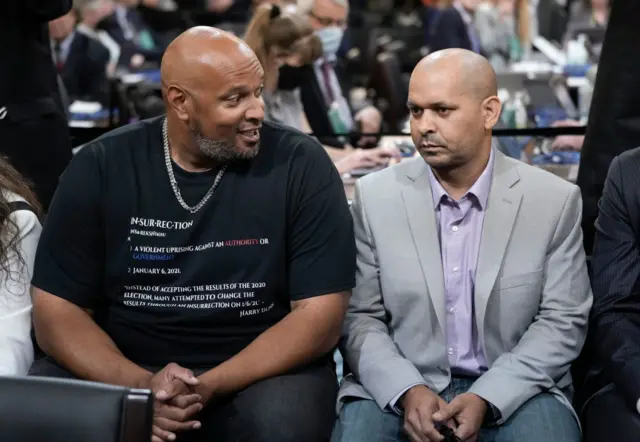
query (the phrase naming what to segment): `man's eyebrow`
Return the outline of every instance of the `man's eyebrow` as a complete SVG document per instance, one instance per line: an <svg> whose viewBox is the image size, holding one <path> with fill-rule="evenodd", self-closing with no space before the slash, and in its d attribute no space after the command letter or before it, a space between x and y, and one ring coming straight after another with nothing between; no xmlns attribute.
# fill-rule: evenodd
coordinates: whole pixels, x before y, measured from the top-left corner
<svg viewBox="0 0 640 442"><path fill-rule="evenodd" d="M407 107L412 107L424 109L443 108L453 108L458 107L452 103L448 103L443 101L439 101L425 104L426 105L419 105L415 103L408 99L407 103Z"/></svg>
<svg viewBox="0 0 640 442"><path fill-rule="evenodd" d="M236 86L224 92L219 96L222 98L227 98L236 95L241 94L239 95L252 93L253 90L254 92L254 88L244 85L242 86ZM265 86L263 86L264 81L262 79L257 89L258 89Z"/></svg>
<svg viewBox="0 0 640 442"><path fill-rule="evenodd" d="M454 107L453 106L453 104L441 101L433 103L432 103L428 106L431 108Z"/></svg>
<svg viewBox="0 0 640 442"><path fill-rule="evenodd" d="M236 86L224 92L221 96L222 98L230 97L234 95L246 93L248 91L247 87L243 86Z"/></svg>

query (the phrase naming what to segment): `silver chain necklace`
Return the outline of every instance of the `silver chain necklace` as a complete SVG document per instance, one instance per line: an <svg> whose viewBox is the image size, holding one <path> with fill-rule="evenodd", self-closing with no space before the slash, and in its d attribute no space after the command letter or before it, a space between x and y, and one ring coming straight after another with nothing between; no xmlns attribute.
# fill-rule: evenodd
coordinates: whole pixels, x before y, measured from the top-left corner
<svg viewBox="0 0 640 442"><path fill-rule="evenodd" d="M198 204L192 207L186 204L186 203L182 197L176 180L174 175L169 145L167 130L167 120L165 117L163 124L163 139L165 162L166 168L168 173L171 186L180 205L186 210L193 214L199 211L206 203L210 198L214 192L222 178L227 167L227 164L223 165L217 174L211 187Z"/></svg>

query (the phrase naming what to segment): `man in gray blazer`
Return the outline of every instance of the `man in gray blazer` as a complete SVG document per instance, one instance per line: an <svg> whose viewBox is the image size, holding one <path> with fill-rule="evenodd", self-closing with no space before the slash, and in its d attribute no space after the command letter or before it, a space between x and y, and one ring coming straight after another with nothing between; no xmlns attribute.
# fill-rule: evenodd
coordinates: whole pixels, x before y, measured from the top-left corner
<svg viewBox="0 0 640 442"><path fill-rule="evenodd" d="M507 157L491 148L491 131L500 113L495 74L486 59L467 50L453 49L433 53L420 62L412 75L409 93L412 138L421 156L357 181L353 209L358 256L357 281L345 322L342 350L351 373L344 379L339 394L339 418L332 437L333 442L420 441L442 441L441 425L449 426L461 440L492 442L580 442L580 428L570 401L571 386L570 365L583 347L592 297L582 242L580 193L577 187L553 175Z"/></svg>

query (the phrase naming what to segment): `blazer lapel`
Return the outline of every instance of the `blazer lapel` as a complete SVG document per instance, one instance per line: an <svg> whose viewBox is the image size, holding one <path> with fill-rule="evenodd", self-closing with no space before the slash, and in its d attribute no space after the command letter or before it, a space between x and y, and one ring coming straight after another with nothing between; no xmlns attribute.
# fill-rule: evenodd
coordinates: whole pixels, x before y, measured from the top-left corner
<svg viewBox="0 0 640 442"><path fill-rule="evenodd" d="M510 161L502 154L496 151L492 181L484 219L476 271L475 294L474 292L476 321L478 328L479 336L484 337L484 321L488 300L499 273L520 206L522 194L517 185L519 178L516 165Z"/></svg>
<svg viewBox="0 0 640 442"><path fill-rule="evenodd" d="M443 331L446 325L445 318L445 294L440 245L433 201L427 168L428 167L422 158L417 158L407 174L410 184L403 190L402 195L410 228L427 286L440 327Z"/></svg>

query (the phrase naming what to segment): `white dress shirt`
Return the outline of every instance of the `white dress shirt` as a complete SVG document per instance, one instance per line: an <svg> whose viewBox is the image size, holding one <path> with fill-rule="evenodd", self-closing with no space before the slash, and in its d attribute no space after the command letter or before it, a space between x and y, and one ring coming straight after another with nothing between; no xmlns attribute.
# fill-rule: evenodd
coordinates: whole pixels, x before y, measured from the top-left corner
<svg viewBox="0 0 640 442"><path fill-rule="evenodd" d="M23 262L21 262L13 251L9 250L6 258L9 270L9 277L3 274L0 280L0 376L23 376L27 374L33 361L34 353L31 338L31 314L32 306L30 292L30 286L36 250L42 227L36 215L28 210L18 210L8 216L18 225L18 246ZM23 200L15 194L9 194L9 201L18 201Z"/></svg>

